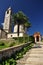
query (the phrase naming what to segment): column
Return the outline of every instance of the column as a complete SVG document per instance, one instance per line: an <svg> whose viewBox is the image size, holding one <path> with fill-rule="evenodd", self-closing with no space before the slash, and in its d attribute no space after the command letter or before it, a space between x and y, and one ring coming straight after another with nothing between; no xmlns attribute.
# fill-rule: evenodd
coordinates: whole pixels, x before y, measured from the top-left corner
<svg viewBox="0 0 43 65"><path fill-rule="evenodd" d="M17 23L15 26L14 24L14 32L17 33L18 27Z"/></svg>
<svg viewBox="0 0 43 65"><path fill-rule="evenodd" d="M41 41L41 36L39 36L39 41Z"/></svg>
<svg viewBox="0 0 43 65"><path fill-rule="evenodd" d="M36 37L35 38L35 42L37 42Z"/></svg>

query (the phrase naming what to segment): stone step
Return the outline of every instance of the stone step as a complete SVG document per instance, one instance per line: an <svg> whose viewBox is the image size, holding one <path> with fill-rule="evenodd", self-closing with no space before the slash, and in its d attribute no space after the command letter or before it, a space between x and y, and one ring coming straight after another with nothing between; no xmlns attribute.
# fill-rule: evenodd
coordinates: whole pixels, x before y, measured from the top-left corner
<svg viewBox="0 0 43 65"><path fill-rule="evenodd" d="M43 58L43 54L42 56L40 55L32 55L34 54L30 55L24 56L26 60L29 56L29 58Z"/></svg>
<svg viewBox="0 0 43 65"><path fill-rule="evenodd" d="M32 51L29 53L29 52L25 54L28 55L31 53L32 54L43 54L43 51Z"/></svg>
<svg viewBox="0 0 43 65"><path fill-rule="evenodd" d="M27 57L34 58L43 58L43 56L25 56L27 60ZM22 58L22 60L23 60L23 59Z"/></svg>
<svg viewBox="0 0 43 65"><path fill-rule="evenodd" d="M43 63L27 63L24 65L43 65Z"/></svg>
<svg viewBox="0 0 43 65"><path fill-rule="evenodd" d="M37 52L36 53L38 52L41 53L42 52L43 54L43 50L31 50L30 53L35 52L33 53Z"/></svg>
<svg viewBox="0 0 43 65"><path fill-rule="evenodd" d="M26 65L23 63L17 63L17 65Z"/></svg>
<svg viewBox="0 0 43 65"><path fill-rule="evenodd" d="M32 61L37 62L43 62L43 58L36 58L32 57L34 58L29 57L27 60L29 63L29 61L34 62Z"/></svg>
<svg viewBox="0 0 43 65"><path fill-rule="evenodd" d="M28 57L31 56L43 56L43 52L31 52L30 54L26 53L28 54L24 55L25 57L28 56Z"/></svg>
<svg viewBox="0 0 43 65"><path fill-rule="evenodd" d="M37 58L33 57L29 57L27 60L25 58L25 62L23 58L20 62L19 60L16 62L25 63L26 61L29 62L40 62L38 61L43 62L43 58L41 58L35 57Z"/></svg>
<svg viewBox="0 0 43 65"><path fill-rule="evenodd" d="M42 56L29 56L27 57L34 58L43 58Z"/></svg>
<svg viewBox="0 0 43 65"><path fill-rule="evenodd" d="M34 50L43 50L43 48L32 48L31 51Z"/></svg>
<svg viewBox="0 0 43 65"><path fill-rule="evenodd" d="M24 65L43 65L43 60L41 58L40 60L36 59L37 60L33 59L35 60L31 59L33 60L27 59L26 64Z"/></svg>
<svg viewBox="0 0 43 65"><path fill-rule="evenodd" d="M43 54L43 52L31 52L31 54Z"/></svg>
<svg viewBox="0 0 43 65"><path fill-rule="evenodd" d="M42 64L43 62L43 61L40 61L36 60L38 61L33 61L29 60L29 61L24 62L26 61L19 61L20 64L38 64L38 63Z"/></svg>
<svg viewBox="0 0 43 65"><path fill-rule="evenodd" d="M43 54L29 54L29 56L40 56L41 57L42 56L43 58Z"/></svg>

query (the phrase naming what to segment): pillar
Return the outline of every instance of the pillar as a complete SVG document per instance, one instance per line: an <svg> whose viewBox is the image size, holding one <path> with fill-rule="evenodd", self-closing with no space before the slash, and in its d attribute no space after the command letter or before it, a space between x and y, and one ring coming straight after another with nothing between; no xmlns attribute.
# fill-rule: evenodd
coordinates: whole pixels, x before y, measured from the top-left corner
<svg viewBox="0 0 43 65"><path fill-rule="evenodd" d="M36 37L35 38L35 42L37 42Z"/></svg>
<svg viewBox="0 0 43 65"><path fill-rule="evenodd" d="M14 25L14 32L17 33L18 29L18 25L16 25L18 24Z"/></svg>
<svg viewBox="0 0 43 65"><path fill-rule="evenodd" d="M39 36L39 41L41 41L41 36Z"/></svg>

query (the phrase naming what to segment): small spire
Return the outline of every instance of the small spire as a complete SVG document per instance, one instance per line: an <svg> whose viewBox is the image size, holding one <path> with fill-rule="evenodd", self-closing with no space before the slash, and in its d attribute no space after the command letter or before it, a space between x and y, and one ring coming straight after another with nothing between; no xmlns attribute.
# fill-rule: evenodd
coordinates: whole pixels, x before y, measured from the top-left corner
<svg viewBox="0 0 43 65"><path fill-rule="evenodd" d="M11 10L11 7L9 7L8 10Z"/></svg>

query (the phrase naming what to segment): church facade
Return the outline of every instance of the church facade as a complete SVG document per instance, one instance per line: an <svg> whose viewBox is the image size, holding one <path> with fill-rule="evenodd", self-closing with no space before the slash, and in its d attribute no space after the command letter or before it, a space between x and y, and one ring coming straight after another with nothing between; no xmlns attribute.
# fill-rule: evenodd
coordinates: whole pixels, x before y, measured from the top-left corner
<svg viewBox="0 0 43 65"><path fill-rule="evenodd" d="M3 28L4 29L0 28L0 38L8 38L19 37L23 37L23 36L25 32L23 24L20 24L19 27L19 36L18 33L18 24L15 24L13 23L12 25L12 12L11 7L9 8L8 9L5 13L4 23ZM14 28L13 33L12 30L12 26L14 24Z"/></svg>

